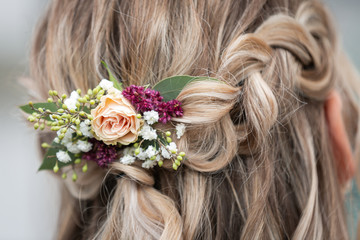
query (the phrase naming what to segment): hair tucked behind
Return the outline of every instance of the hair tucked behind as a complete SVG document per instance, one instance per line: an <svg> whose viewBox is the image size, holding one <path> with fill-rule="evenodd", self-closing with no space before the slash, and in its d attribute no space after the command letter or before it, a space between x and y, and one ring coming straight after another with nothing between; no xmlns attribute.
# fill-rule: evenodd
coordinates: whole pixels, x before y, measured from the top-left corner
<svg viewBox="0 0 360 240"><path fill-rule="evenodd" d="M188 85L177 98L183 103L184 117L174 120L187 124L187 132L176 144L188 154L184 164L176 173L168 165L150 170L114 162L108 171L84 176L76 183L65 183L58 239L319 239L348 239L342 199L324 115L324 101L332 88L340 91L344 105L343 111L351 144L358 155L359 137L359 109L356 99L354 73L338 45L333 25L326 9L318 1L262 0L225 0L217 1L167 0L133 1L111 0L105 1L53 0L38 28L32 50L31 73L42 98L46 97L47 89L56 89L60 92L68 92L75 88L85 89L96 86L100 79L107 77L106 69L101 65L101 60L105 61L115 75L121 78L124 86L154 84L161 79L174 75L210 76L222 80L198 82Z"/></svg>

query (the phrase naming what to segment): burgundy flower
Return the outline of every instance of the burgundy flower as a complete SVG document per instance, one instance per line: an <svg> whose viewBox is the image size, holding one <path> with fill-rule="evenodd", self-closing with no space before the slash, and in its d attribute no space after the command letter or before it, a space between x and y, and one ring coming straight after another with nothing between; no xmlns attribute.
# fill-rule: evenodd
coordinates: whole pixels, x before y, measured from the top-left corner
<svg viewBox="0 0 360 240"><path fill-rule="evenodd" d="M92 150L82 155L82 159L90 161L90 160L94 161L101 167L105 167L112 162L117 159L117 155L116 146L111 145L107 145L104 143L95 139L96 138L89 139L89 140L93 145Z"/></svg>
<svg viewBox="0 0 360 240"><path fill-rule="evenodd" d="M170 121L172 117L179 117L183 116L183 110L181 104L178 100L172 100L167 102L163 102L163 98L158 91L147 88L143 88L145 87L133 85L122 91L123 96L129 100L138 112L142 113L148 111L154 110L159 113L159 122L164 123Z"/></svg>

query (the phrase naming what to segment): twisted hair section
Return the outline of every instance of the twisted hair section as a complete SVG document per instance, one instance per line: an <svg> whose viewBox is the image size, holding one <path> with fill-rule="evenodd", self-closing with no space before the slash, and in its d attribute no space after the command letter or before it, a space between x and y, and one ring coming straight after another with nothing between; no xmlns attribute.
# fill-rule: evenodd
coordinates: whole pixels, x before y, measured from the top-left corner
<svg viewBox="0 0 360 240"><path fill-rule="evenodd" d="M99 173L95 180L103 181L102 185L81 184L90 182L79 178L80 187L67 186L72 194L65 199L74 204L79 197L75 189L94 188L82 201L93 207L90 215L81 206L72 214L63 214L62 222L75 219L76 228L60 227L58 239L76 239L75 231L80 231L85 239L348 239L339 184L337 178L323 111L323 102L333 88L341 90L345 104L344 117L347 122L350 139L356 153L360 140L358 132L359 110L356 103L355 82L347 81L356 74L338 67L340 59L345 59L339 48L329 13L319 1L258 0L250 1L225 0L221 1L139 1L80 1L66 0L52 2L38 29L32 51L32 75L40 89L40 96L45 97L48 88L55 88L65 92L75 88L87 89L94 86L107 74L99 61L104 60L114 74L122 80L124 85L152 85L160 79L173 75L209 76L218 80L193 82L185 87L177 98L183 105L184 117L174 119L174 123L186 123L186 134L180 139L174 139L179 148L187 153L183 166L175 174L166 162L161 169L146 170L138 164L127 166L118 162L112 163L105 177Z"/></svg>

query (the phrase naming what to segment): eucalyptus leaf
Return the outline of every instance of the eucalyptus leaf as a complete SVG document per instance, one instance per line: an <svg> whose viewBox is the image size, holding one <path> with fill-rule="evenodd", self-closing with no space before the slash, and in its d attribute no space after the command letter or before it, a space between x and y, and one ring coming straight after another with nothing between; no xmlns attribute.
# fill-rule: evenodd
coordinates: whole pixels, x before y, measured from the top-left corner
<svg viewBox="0 0 360 240"><path fill-rule="evenodd" d="M103 61L101 61L101 62L105 68L106 68L108 72L109 78L110 81L113 82L114 87L119 90L121 91L123 90L122 85L122 83L115 78L111 72L107 64Z"/></svg>
<svg viewBox="0 0 360 240"><path fill-rule="evenodd" d="M164 101L169 101L177 98L180 93L185 86L190 83L196 81L211 80L215 80L217 79L206 77L198 77L183 75L181 76L175 76L167 78L164 79L156 84L153 88L154 90L159 91L161 95L164 99Z"/></svg>
<svg viewBox="0 0 360 240"><path fill-rule="evenodd" d="M66 151L66 148L62 145L53 141L50 148L49 147L45 155L42 163L39 169L37 170L53 170L54 167L57 161L58 161L58 167L60 168L69 165L73 164L75 160L75 155L69 152L68 153L71 159L71 161L67 163L59 162L56 156L56 153L60 150Z"/></svg>
<svg viewBox="0 0 360 240"><path fill-rule="evenodd" d="M55 112L59 109L58 108L54 102L50 103L33 103L33 105L35 109L42 108L48 109L53 112ZM31 114L34 112L36 112L30 107L31 106L27 104L27 105L20 106L20 109L26 113Z"/></svg>

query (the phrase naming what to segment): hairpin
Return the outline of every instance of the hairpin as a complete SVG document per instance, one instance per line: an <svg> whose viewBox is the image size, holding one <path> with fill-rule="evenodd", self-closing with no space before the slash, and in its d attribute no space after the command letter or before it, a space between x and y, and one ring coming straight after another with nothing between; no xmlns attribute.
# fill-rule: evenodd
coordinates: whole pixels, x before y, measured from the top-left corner
<svg viewBox="0 0 360 240"><path fill-rule="evenodd" d="M73 181L77 181L77 174L75 170L75 164L81 164L83 173L87 171L87 161L95 161L99 167L105 168L114 161L119 161L124 164L132 164L137 160L142 161L142 168L162 167L164 161L172 161L172 168L176 171L185 157L185 153L179 150L172 138L174 134L179 140L185 132L186 126L182 123L165 125L174 117L179 118L184 114L181 104L176 98L183 88L190 82L208 79L207 77L175 76L164 79L151 88L147 86L137 86L133 85L123 89L122 83L115 78L106 64L102 62L108 72L109 80L104 79L93 89L89 89L84 96L79 88L72 92L69 97L65 94L59 95L56 90L50 90L48 99L46 103L36 103L30 102L26 105L20 107L25 113L30 114L27 119L34 124L34 129L42 130L49 128L58 134L51 143L42 143L41 146L47 150L39 170L52 170L56 173L63 167L71 165L73 173L72 177ZM61 177L65 179L67 175L64 170Z"/></svg>

